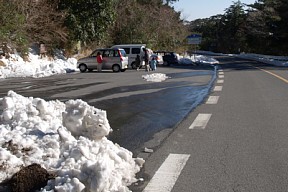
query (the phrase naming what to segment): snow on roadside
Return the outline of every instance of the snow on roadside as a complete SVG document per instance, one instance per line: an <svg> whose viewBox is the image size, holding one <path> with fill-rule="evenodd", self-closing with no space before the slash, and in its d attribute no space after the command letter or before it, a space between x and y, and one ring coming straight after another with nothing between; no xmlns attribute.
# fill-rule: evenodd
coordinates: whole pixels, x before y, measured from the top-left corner
<svg viewBox="0 0 288 192"><path fill-rule="evenodd" d="M164 81L168 78L169 78L166 74L158 73L154 73L150 74L142 75L142 78L146 80L147 81L156 82L160 82Z"/></svg>
<svg viewBox="0 0 288 192"><path fill-rule="evenodd" d="M36 78L49 76L59 74L67 73L75 71L78 71L77 66L77 60L74 58L70 58L65 60L63 59L55 59L49 60L48 58L40 59L38 55L35 55L31 53L29 53L29 61L24 61L20 56L13 54L12 53L11 58L7 59L4 58L0 59L4 64L4 66L0 66L0 78L23 77L32 77Z"/></svg>
<svg viewBox="0 0 288 192"><path fill-rule="evenodd" d="M128 186L132 183L138 181L135 177L136 173L139 172L144 162L142 158L133 158L131 152L110 141L106 137L112 129L111 128L107 119L105 111L90 106L85 102L81 100L70 100L64 103L57 100L53 101L46 101L40 98L24 97L10 90L5 98L0 98L0 161L1 167L0 178L0 182L10 178L14 174L22 167L37 163L49 171L55 172L57 176L54 180L49 180L48 185L41 191L51 191L53 190L65 192L80 192L85 188L86 192L103 191L117 191L124 192L129 191Z"/></svg>

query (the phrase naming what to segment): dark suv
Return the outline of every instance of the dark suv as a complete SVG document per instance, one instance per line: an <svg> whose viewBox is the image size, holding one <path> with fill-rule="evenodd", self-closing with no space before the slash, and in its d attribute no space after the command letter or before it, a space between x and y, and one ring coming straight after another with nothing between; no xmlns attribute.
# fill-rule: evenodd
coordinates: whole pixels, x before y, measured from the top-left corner
<svg viewBox="0 0 288 192"><path fill-rule="evenodd" d="M163 59L163 65L167 65L168 66L172 64L178 64L178 58L176 53L175 52L163 51L154 51L154 54L161 55Z"/></svg>

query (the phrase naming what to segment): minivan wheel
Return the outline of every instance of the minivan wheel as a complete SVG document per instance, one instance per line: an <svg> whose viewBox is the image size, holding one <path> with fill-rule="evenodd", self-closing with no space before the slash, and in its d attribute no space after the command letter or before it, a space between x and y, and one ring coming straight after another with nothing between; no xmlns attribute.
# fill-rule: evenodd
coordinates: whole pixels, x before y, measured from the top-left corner
<svg viewBox="0 0 288 192"><path fill-rule="evenodd" d="M137 69L136 63L134 62L132 62L131 65L132 69Z"/></svg>
<svg viewBox="0 0 288 192"><path fill-rule="evenodd" d="M84 64L81 64L79 67L80 72L86 72L87 68L88 67Z"/></svg>
<svg viewBox="0 0 288 192"><path fill-rule="evenodd" d="M120 72L120 66L118 64L114 64L112 67L113 72Z"/></svg>

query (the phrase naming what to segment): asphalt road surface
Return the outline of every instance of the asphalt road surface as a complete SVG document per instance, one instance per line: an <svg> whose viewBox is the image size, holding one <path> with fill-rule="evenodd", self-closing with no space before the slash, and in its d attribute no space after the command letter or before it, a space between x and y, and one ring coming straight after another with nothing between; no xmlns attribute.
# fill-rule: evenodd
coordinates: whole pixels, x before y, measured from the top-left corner
<svg viewBox="0 0 288 192"><path fill-rule="evenodd" d="M146 158L145 166L139 176L144 179L130 188L134 191L183 192L281 192L288 191L288 122L287 118L288 100L288 68L271 66L251 61L242 60L225 56L217 58L220 62L215 83L208 97L182 121L157 149Z"/></svg>
<svg viewBox="0 0 288 192"><path fill-rule="evenodd" d="M145 147L154 148L160 145L163 140L184 117L194 108L201 103L212 87L216 74L214 68L210 67L180 67L159 67L156 72L165 74L171 78L161 82L148 82L142 78L142 75L151 74L144 71L128 70L123 73L114 73L110 71L67 74L36 79L30 78L20 78L4 79L0 80L0 97L5 96L10 89L17 93L27 97L39 97L48 100L57 100L66 101L70 99L81 99L93 106L107 111L108 119L113 131L108 137L112 141L129 150L136 156L143 151ZM145 143L152 140L154 141L147 145Z"/></svg>

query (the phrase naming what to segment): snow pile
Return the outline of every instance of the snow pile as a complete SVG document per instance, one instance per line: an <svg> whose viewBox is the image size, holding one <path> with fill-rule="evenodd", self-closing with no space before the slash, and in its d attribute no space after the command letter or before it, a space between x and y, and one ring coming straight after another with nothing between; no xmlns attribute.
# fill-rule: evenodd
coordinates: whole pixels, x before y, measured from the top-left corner
<svg viewBox="0 0 288 192"><path fill-rule="evenodd" d="M147 81L157 82L161 82L167 79L168 78L169 78L166 74L158 73L155 73L151 74L141 75L143 76L141 77Z"/></svg>
<svg viewBox="0 0 288 192"><path fill-rule="evenodd" d="M233 56L241 58L254 60L257 61L264 63L271 64L277 66L288 66L288 57L286 56L280 56L266 55L256 54L246 53L242 53L240 54L235 54L231 56Z"/></svg>
<svg viewBox="0 0 288 192"><path fill-rule="evenodd" d="M56 180L49 180L48 184L42 191L80 192L85 188L86 192L103 191L121 191L119 192L129 191L127 186L136 181L135 174L139 171L145 160L138 158L133 158L131 152L119 146L114 144L105 137L111 130L105 111L92 107L82 100L71 100L64 103L57 100L53 101L46 101L40 98L24 97L10 90L5 98L0 98L0 163L1 167L0 178L0 182L10 178L14 174L19 171L22 166L27 166L34 163L38 163L44 168L57 174Z"/></svg>
<svg viewBox="0 0 288 192"><path fill-rule="evenodd" d="M211 57L202 55L196 55L194 56L188 56L180 58L179 59L179 63L185 65L192 65L196 63L197 64L201 64L205 65L206 64L210 65L217 64L220 62L215 59Z"/></svg>
<svg viewBox="0 0 288 192"><path fill-rule="evenodd" d="M34 78L49 76L57 74L61 74L69 72L78 71L77 66L77 60L74 58L64 59L60 59L50 60L47 58L40 59L38 55L35 55L31 53L29 53L29 61L25 61L19 56L15 54L11 54L11 58L7 59L2 58L1 60L4 64L4 66L0 66L0 78L21 77L36 77Z"/></svg>
<svg viewBox="0 0 288 192"><path fill-rule="evenodd" d="M220 64L218 63L220 62L215 59L211 57L202 55L197 55L196 57L196 61L194 62L197 62L201 64L212 64L210 65L216 64Z"/></svg>

